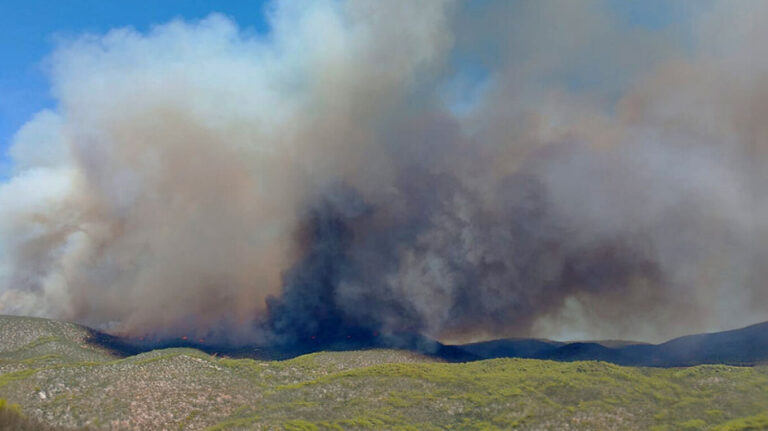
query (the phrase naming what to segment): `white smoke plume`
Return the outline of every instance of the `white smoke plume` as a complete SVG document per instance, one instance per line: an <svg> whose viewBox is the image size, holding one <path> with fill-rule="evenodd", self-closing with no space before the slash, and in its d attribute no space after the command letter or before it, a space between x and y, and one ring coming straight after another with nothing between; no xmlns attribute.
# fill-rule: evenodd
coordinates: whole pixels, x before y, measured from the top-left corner
<svg viewBox="0 0 768 431"><path fill-rule="evenodd" d="M628 25L599 2L533 1L467 2L355 1L276 2L269 9L271 31L261 36L216 13L198 22L172 21L142 33L126 28L63 42L50 57L52 89L59 106L36 115L16 134L11 150L15 172L0 188L0 312L65 318L124 334L220 336L230 343L297 342L318 335L336 336L357 328L386 332L413 331L451 340L506 336L623 337L657 340L696 331L730 328L768 318L768 292L763 283L768 261L767 223L768 61L759 53L768 35L766 4L758 1L690 3L691 27L653 30Z"/></svg>

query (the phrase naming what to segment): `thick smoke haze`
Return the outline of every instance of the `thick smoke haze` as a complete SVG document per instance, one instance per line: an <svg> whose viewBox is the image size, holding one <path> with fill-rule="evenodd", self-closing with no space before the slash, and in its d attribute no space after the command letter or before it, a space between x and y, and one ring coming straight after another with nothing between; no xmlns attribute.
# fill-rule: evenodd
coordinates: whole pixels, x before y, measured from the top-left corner
<svg viewBox="0 0 768 431"><path fill-rule="evenodd" d="M64 318L127 335L215 337L225 343L301 343L313 337L330 339L355 334L420 333L450 342L504 336L571 338L629 338L657 341L688 333L731 328L768 319L768 169L768 57L762 54L768 37L768 2L689 2L685 24L655 29L632 25L601 1L482 1L280 1L269 6L270 32L261 36L216 13L196 22L174 21L141 33L129 28L63 41L47 61L57 108L38 113L16 133L11 150L15 174L0 186L0 312Z"/></svg>

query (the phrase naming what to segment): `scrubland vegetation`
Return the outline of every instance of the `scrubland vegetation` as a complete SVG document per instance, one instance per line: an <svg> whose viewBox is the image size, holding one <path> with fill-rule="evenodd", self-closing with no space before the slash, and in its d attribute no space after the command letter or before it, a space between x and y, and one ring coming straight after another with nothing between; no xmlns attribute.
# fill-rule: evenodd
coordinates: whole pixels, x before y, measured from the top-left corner
<svg viewBox="0 0 768 431"><path fill-rule="evenodd" d="M444 363L410 352L383 350L315 353L284 361L264 361L216 357L191 349L164 349L121 359L87 343L86 332L77 326L37 319L0 318L0 342L0 396L21 407L3 407L3 416L32 425L18 430L54 429L40 427L39 423L95 429L284 430L343 430L350 429L425 430L700 430L736 431L768 429L768 367L738 367L715 365L668 369L623 367L601 362L560 362L520 359L497 359L460 364ZM7 329L14 324L18 332Z"/></svg>
<svg viewBox="0 0 768 431"><path fill-rule="evenodd" d="M4 399L0 399L0 430L5 431L88 431L85 429L75 429L59 427L45 424L35 419L26 417L21 411L20 407L15 404L10 404Z"/></svg>

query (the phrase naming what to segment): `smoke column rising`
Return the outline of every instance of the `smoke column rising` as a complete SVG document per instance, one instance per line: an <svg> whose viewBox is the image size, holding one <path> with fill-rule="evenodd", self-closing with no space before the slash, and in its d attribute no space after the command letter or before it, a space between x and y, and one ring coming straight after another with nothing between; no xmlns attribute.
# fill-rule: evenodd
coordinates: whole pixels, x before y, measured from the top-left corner
<svg viewBox="0 0 768 431"><path fill-rule="evenodd" d="M311 337L339 338L350 333L421 333L447 340L524 336L661 339L692 332L730 328L768 318L768 292L763 283L768 260L766 153L768 149L768 66L760 42L768 40L767 5L758 1L690 3L690 25L654 30L629 25L600 2L530 1L509 2L389 1L276 2L270 9L271 33L258 37L217 13L199 22L174 21L141 33L125 28L63 42L50 57L52 89L59 107L35 115L13 140L14 176L0 186L0 312L65 318L128 335L217 337L225 343L300 343Z"/></svg>

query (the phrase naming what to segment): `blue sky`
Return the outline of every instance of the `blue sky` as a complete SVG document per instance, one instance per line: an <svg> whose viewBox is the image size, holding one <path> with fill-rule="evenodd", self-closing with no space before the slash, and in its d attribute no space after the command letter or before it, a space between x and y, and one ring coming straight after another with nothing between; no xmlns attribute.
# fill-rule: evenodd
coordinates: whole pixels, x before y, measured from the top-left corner
<svg viewBox="0 0 768 431"><path fill-rule="evenodd" d="M48 0L2 0L0 4L0 178L6 177L11 163L6 153L13 134L37 111L55 106L55 102L50 95L44 60L54 47L56 37L71 37L84 33L102 33L114 28L129 26L142 30L175 18L198 19L218 11L233 18L242 27L252 28L259 32L267 31L265 16L265 0L220 0L215 2L198 0L69 0L65 2L52 2ZM627 25L661 28L685 21L690 16L692 3L687 1L647 0L604 0L607 6L626 20Z"/></svg>
<svg viewBox="0 0 768 431"><path fill-rule="evenodd" d="M628 23L649 28L654 28L658 29L678 24L687 21L695 11L707 7L713 0L605 0L609 7L618 14L626 18Z"/></svg>
<svg viewBox="0 0 768 431"><path fill-rule="evenodd" d="M243 27L251 27L260 32L267 28L264 16L265 0L220 0L215 2L196 0L69 0L65 2L52 2L48 0L2 0L0 4L0 179L11 163L6 154L13 134L37 111L54 106L55 102L50 96L48 79L44 67L44 59L54 48L56 38L72 36L87 32L102 33L113 28L131 26L140 30L176 18L199 19L215 11L231 16Z"/></svg>

